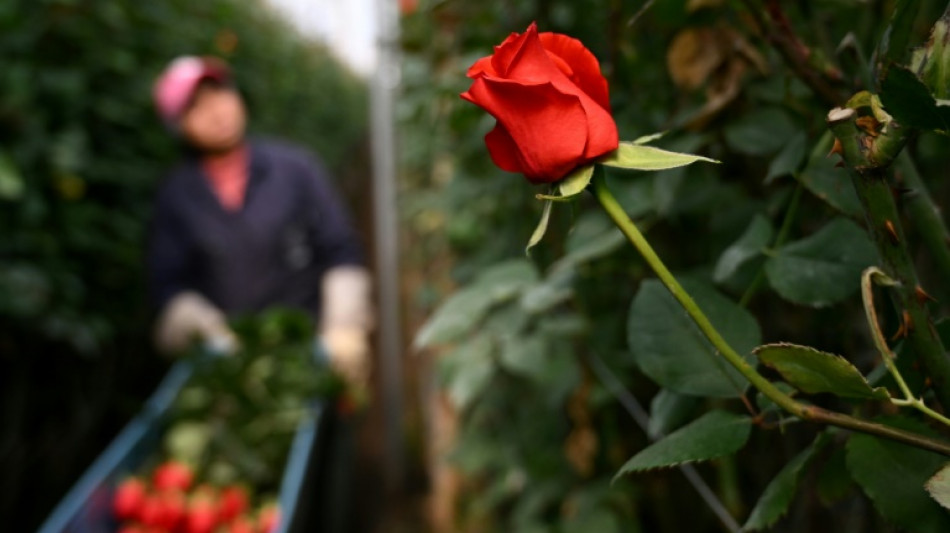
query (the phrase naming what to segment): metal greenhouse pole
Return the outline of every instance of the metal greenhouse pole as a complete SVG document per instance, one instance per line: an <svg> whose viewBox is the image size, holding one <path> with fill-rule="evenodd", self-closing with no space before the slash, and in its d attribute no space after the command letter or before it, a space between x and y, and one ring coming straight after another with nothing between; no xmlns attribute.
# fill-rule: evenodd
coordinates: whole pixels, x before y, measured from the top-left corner
<svg viewBox="0 0 950 533"><path fill-rule="evenodd" d="M394 0L375 0L377 52L376 65L371 84L371 132L372 154L376 281L378 309L378 345L377 350L382 389L381 398L385 421L387 486L391 490L402 486L404 467L404 452L402 428L403 400L402 344L399 311L399 225L397 208L394 106L400 76L398 46L398 3Z"/></svg>

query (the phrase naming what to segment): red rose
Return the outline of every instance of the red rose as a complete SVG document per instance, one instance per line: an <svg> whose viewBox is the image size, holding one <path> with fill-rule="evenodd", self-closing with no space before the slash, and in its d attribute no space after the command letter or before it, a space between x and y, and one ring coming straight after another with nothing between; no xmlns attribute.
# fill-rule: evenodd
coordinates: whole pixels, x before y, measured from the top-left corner
<svg viewBox="0 0 950 533"><path fill-rule="evenodd" d="M275 504L268 504L261 509L258 515L258 529L264 533L273 533L278 527L280 520L280 508Z"/></svg>
<svg viewBox="0 0 950 533"><path fill-rule="evenodd" d="M158 466L153 473L152 483L157 490L163 490L176 489L184 491L189 488L193 480L194 475L190 467L184 463L173 460L169 460Z"/></svg>
<svg viewBox="0 0 950 533"><path fill-rule="evenodd" d="M244 516L239 516L230 523L227 530L227 533L257 533L258 531L255 523L251 518Z"/></svg>
<svg viewBox="0 0 950 533"><path fill-rule="evenodd" d="M220 492L219 501L219 514L222 522L228 522L244 512L248 507L249 498L247 490L240 486L233 485L225 488Z"/></svg>
<svg viewBox="0 0 950 533"><path fill-rule="evenodd" d="M607 82L601 74L598 60L580 41L562 34L538 32L533 22L524 34L512 34L489 56L479 60L469 68L467 75L475 81L461 97L483 108L496 118L498 124L485 138L492 160L503 170L522 173L533 183L556 182L577 167L616 149L619 143L616 125L610 111Z"/></svg>
<svg viewBox="0 0 950 533"><path fill-rule="evenodd" d="M165 491L159 493L157 497L161 507L161 514L160 525L168 530L175 530L185 516L187 499L183 492L173 489Z"/></svg>
<svg viewBox="0 0 950 533"><path fill-rule="evenodd" d="M219 524L219 511L218 504L214 492L203 490L200 486L188 501L186 513L184 519L184 529L186 533L211 533Z"/></svg>
<svg viewBox="0 0 950 533"><path fill-rule="evenodd" d="M133 520L138 518L147 497L147 489L145 483L139 478L132 477L122 482L116 489L113 499L113 507L116 517L120 520Z"/></svg>

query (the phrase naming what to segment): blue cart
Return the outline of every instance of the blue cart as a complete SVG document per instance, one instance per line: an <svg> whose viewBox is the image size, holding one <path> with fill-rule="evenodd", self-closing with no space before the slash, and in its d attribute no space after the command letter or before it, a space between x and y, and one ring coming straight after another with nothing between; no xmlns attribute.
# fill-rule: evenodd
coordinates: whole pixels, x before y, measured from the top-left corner
<svg viewBox="0 0 950 533"><path fill-rule="evenodd" d="M114 488L122 476L137 469L159 446L164 421L176 397L193 373L194 363L183 360L175 363L138 415L130 421L70 490L39 529L39 533L115 533L117 526L112 510ZM279 496L281 518L277 533L294 533L302 531L341 531L343 526L341 516L332 516L340 503L337 499L346 490L339 490L347 481L347 473L340 470L339 465L348 463L344 458L328 456L347 449L333 434L341 434L341 420L336 420L324 401L317 400L311 415L297 427L282 478ZM322 506L320 501L328 501L327 494L335 501L333 505Z"/></svg>

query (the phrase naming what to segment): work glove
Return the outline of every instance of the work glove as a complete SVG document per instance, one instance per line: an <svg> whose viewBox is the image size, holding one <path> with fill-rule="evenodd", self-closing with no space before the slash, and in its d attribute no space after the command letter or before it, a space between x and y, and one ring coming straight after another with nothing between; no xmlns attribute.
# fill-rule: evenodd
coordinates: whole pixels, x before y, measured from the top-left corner
<svg viewBox="0 0 950 533"><path fill-rule="evenodd" d="M233 354L239 346L236 335L228 326L225 315L213 304L196 292L187 291L178 294L167 303L159 316L155 330L155 343L159 350L165 353L178 353L188 348L197 339L209 352L217 354Z"/></svg>
<svg viewBox="0 0 950 533"><path fill-rule="evenodd" d="M320 340L329 357L331 366L359 393L364 393L367 386L371 369L370 364L370 351L368 335L374 323L370 302L371 277L365 268L356 266L344 266L333 268L325 273L322 282L323 303L319 334Z"/></svg>

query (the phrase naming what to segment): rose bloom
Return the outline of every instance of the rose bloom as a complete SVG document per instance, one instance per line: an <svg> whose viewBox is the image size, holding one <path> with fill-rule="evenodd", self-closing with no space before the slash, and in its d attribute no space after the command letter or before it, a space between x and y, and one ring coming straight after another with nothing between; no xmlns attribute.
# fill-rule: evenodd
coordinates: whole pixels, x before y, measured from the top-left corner
<svg viewBox="0 0 950 533"><path fill-rule="evenodd" d="M616 149L618 145L617 127L610 111L607 82L600 72L600 66L594 55L579 41L566 35L548 32L538 34L536 24L532 23L523 34L512 34L494 50L494 54L480 59L468 69L467 76L475 81L461 97L483 108L497 120L496 127L484 137L494 164L505 170L524 174L532 183L546 183L558 181L574 169Z"/></svg>

